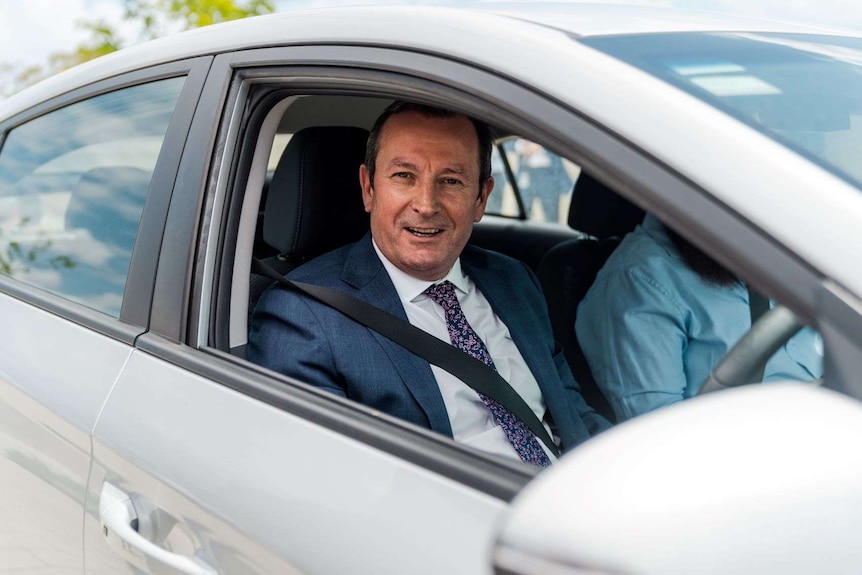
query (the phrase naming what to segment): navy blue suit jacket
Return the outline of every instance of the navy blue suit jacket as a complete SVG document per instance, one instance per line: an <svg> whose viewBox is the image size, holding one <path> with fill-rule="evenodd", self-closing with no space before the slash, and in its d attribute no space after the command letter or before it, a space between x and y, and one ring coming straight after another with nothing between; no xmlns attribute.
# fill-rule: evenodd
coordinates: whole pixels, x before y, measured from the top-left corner
<svg viewBox="0 0 862 575"><path fill-rule="evenodd" d="M449 418L438 386L428 363L390 340L309 297L275 285L262 295L255 309L249 340L249 359L261 365L445 435L452 436ZM476 284L501 320L507 325L514 341L538 382L546 404L556 425L564 449L569 449L607 427L609 423L585 403L561 351L556 349L545 301L536 278L523 263L500 254L469 246L461 254L462 269ZM373 248L369 234L361 240L324 255L298 268L288 275L293 280L336 288L366 301L407 321L407 317L393 284Z"/></svg>

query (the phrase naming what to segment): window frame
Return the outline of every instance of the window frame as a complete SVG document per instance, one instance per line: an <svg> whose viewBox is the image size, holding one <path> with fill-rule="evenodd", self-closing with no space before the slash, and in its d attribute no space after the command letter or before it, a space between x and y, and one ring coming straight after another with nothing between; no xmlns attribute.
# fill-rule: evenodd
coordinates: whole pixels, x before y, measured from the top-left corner
<svg viewBox="0 0 862 575"><path fill-rule="evenodd" d="M515 216L486 210L486 215L517 221L558 225L566 227L566 223L551 221L541 221L531 219L530 210L531 206L525 206L523 193L518 181L518 175L512 167L509 156L510 152L505 149L505 145L510 141L524 138L518 135L505 135L495 139L493 146L495 152L500 158L503 168L503 174L505 181L511 188L515 199L518 212ZM494 193L502 193L504 183L495 180ZM571 193L575 180L570 185L568 193Z"/></svg>
<svg viewBox="0 0 862 575"><path fill-rule="evenodd" d="M203 57L130 72L80 87L41 103L0 123L0 155L7 135L11 130L62 108L111 92L165 79L185 76L185 80L171 118L156 164L141 217L131 258L119 317L113 317L21 280L7 276L0 276L0 291L108 336L131 344L147 327L156 269L169 202L180 156L185 144L191 120L211 59Z"/></svg>
<svg viewBox="0 0 862 575"><path fill-rule="evenodd" d="M213 315L211 305L227 305L225 294L212 286L220 274L221 258L230 197L240 180L238 165L242 145L237 137L246 126L235 123L252 104L246 99L246 82L274 82L303 94L313 91L409 98L465 111L531 139L573 161L638 205L645 205L713 256L722 250L719 261L740 272L741 261L768 257L799 285L819 281L814 271L699 187L615 133L525 85L493 73L435 55L366 46L319 45L253 49L217 56L192 127L193 138L185 151L178 180L188 188L173 195L167 233L178 240L160 260L150 325L153 332L140 338L138 347L202 376L326 428L343 434L494 496L509 499L533 476L527 472L482 456L441 437L256 366L200 342L200 314ZM810 306L799 295L784 297L783 289L769 290L810 313ZM207 245L207 236L212 229L220 229L218 246ZM223 217L211 219L214 211Z"/></svg>

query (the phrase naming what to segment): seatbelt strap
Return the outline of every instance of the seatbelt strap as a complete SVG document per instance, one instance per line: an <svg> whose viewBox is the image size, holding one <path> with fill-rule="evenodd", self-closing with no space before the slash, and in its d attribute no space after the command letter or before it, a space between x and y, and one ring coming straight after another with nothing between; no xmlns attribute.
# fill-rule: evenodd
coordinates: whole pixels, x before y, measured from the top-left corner
<svg viewBox="0 0 862 575"><path fill-rule="evenodd" d="M559 450L537 416L521 397L495 370L452 345L443 341L402 319L364 301L336 289L289 280L256 258L252 259L252 272L271 278L286 287L302 292L331 307L357 322L371 329L423 359L453 375L473 389L497 401L522 421L534 435L542 441L554 455L559 456Z"/></svg>
<svg viewBox="0 0 862 575"><path fill-rule="evenodd" d="M769 298L760 293L755 291L747 285L749 302L751 325L753 326L760 318L770 310L770 303ZM766 361L764 361L759 370L755 372L756 377L755 382L759 382L763 380Z"/></svg>

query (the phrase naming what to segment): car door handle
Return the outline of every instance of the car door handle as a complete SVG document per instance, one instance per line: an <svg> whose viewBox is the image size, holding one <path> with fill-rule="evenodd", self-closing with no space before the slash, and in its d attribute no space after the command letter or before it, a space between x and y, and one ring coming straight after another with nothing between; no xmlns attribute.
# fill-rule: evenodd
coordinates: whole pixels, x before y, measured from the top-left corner
<svg viewBox="0 0 862 575"><path fill-rule="evenodd" d="M106 482L103 486L100 498L99 509L103 534L107 537L115 536L126 546L138 552L153 561L172 568L177 571L191 575L216 575L218 571L196 558L174 553L160 547L147 539L137 531L137 524L138 518L131 497L113 484Z"/></svg>

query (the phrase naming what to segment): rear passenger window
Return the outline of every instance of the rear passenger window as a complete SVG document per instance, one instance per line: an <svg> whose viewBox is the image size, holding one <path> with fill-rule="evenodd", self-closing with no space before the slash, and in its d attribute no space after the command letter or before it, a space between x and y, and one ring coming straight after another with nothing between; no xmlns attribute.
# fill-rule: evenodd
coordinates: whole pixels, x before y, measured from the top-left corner
<svg viewBox="0 0 862 575"><path fill-rule="evenodd" d="M4 274L116 317L119 313L133 247L147 192L161 147L184 80L173 78L103 94L43 115L11 130L0 152L0 273Z"/></svg>
<svg viewBox="0 0 862 575"><path fill-rule="evenodd" d="M574 183L580 171L579 167L540 145L524 138L512 137L498 140L492 154L492 174L495 179L495 187L488 201L486 213L521 218L521 212L516 197L520 197L524 219L534 221L565 224Z"/></svg>

